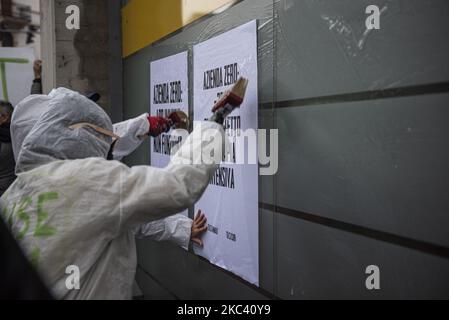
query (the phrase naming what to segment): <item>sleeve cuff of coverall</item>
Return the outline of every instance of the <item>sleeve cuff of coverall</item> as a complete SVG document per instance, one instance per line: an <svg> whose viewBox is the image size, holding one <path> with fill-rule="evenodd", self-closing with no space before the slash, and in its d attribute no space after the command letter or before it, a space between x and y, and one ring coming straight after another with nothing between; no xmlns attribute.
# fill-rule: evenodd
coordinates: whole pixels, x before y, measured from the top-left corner
<svg viewBox="0 0 449 320"><path fill-rule="evenodd" d="M185 232L181 233L185 235L186 236L182 239L178 239L181 241L178 243L184 250L188 251L189 249L191 234L191 233L193 222L194 221L188 218L182 223L182 228L186 229L185 230Z"/></svg>

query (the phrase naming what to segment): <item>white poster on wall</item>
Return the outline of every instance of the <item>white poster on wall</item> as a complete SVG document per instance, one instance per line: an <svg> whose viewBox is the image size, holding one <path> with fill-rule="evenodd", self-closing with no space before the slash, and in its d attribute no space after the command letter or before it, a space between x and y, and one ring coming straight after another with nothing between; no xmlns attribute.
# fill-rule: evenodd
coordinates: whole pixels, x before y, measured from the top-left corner
<svg viewBox="0 0 449 320"><path fill-rule="evenodd" d="M237 164L235 159L242 155L236 155L237 150L232 154L228 154L225 160L215 174L203 196L195 207L195 211L200 210L205 213L208 220L208 231L204 237L204 248L195 247L195 252L209 260L213 264L232 272L253 284L259 285L259 281L258 186L258 164ZM194 112L195 122L210 118L212 108L223 92L229 90L241 75L250 80L244 102L241 107L232 113L225 123L226 132L230 139L232 151L237 137L246 129L258 129L258 85L257 42L257 21L251 22L207 41L194 46ZM253 149L257 150L257 144Z"/></svg>
<svg viewBox="0 0 449 320"><path fill-rule="evenodd" d="M173 111L183 111L188 115L189 94L188 89L188 52L184 52L155 61L151 62L150 67L150 114L153 116L159 116L167 118ZM151 138L151 165L155 167L162 168L166 167L169 163L171 154L183 141L185 135L179 134L175 131L171 131L156 138ZM183 213L187 216L187 210Z"/></svg>
<svg viewBox="0 0 449 320"><path fill-rule="evenodd" d="M32 49L28 48L8 48L2 47L0 50L0 79L1 83L0 98L1 100L10 102L14 106L18 104L21 100L30 95L31 88L34 77L33 71L34 53Z"/></svg>

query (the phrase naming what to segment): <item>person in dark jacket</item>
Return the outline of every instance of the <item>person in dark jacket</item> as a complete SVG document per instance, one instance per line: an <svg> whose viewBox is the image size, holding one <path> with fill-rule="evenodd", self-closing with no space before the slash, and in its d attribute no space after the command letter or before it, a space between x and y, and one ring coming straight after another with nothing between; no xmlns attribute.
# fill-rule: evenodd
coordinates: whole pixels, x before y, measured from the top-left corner
<svg viewBox="0 0 449 320"><path fill-rule="evenodd" d="M3 194L15 180L15 161L11 142L10 123L13 111L13 107L8 101L0 101L0 198ZM35 79L33 81L31 89L31 94L42 94L42 84L41 80L42 68L42 60L36 60L33 67Z"/></svg>
<svg viewBox="0 0 449 320"><path fill-rule="evenodd" d="M42 71L42 61L40 60L36 60L34 63L33 67L35 79L33 81L31 89L31 94L41 94L43 93L42 86L42 77L41 79Z"/></svg>
<svg viewBox="0 0 449 320"><path fill-rule="evenodd" d="M12 147L10 129L10 122L13 109L12 105L8 102L0 101L0 198L4 193L14 181L16 177L15 174L15 164L13 152Z"/></svg>

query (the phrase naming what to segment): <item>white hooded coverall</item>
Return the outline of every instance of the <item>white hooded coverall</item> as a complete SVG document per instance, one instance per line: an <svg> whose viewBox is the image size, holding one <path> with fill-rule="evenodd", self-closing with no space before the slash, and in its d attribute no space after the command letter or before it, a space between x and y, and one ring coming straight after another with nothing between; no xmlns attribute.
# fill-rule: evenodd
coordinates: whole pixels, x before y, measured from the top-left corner
<svg viewBox="0 0 449 320"><path fill-rule="evenodd" d="M16 162L26 136L30 133L34 126L40 118L50 107L52 99L72 91L65 88L59 88L51 91L49 95L32 95L24 99L15 107L11 127L14 158ZM178 245L187 250L189 246L193 221L181 213L164 219L150 222L135 229L137 239L150 238L157 241L169 241ZM148 118L149 114L142 114L141 116L112 125L115 134L121 137L115 145L113 156L114 160L121 160L136 150L144 142L143 138L149 133L150 129Z"/></svg>
<svg viewBox="0 0 449 320"><path fill-rule="evenodd" d="M130 168L119 162L105 160L111 143L109 138L89 128L69 129L72 124L90 123L108 130L113 129L109 118L103 110L87 98L64 88L50 97L47 109L36 122L29 133L24 135L22 146L17 156L17 179L0 200L0 209L3 217L8 223L30 259L35 263L55 297L65 299L130 299L136 266L135 229L147 223L165 218L184 210L196 202L204 192L217 164L192 163L191 155L208 158L211 148L221 149L223 133L221 126L211 122L202 123L200 135L208 130L208 140L194 140L195 134L190 136L165 170L144 166ZM66 271L71 265L80 269L80 290L70 290L66 284L67 276ZM39 96L43 101L45 96Z"/></svg>

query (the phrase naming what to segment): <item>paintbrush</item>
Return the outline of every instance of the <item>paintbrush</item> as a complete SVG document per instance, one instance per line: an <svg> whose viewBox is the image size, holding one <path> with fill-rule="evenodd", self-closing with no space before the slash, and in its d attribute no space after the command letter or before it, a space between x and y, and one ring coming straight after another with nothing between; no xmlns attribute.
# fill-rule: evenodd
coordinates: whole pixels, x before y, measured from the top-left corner
<svg viewBox="0 0 449 320"><path fill-rule="evenodd" d="M177 111L172 113L168 116L169 123L169 127L172 129L180 129L189 130L189 119L186 113L185 113L181 111Z"/></svg>
<svg viewBox="0 0 449 320"><path fill-rule="evenodd" d="M244 100L249 80L245 78L240 77L234 85L231 90L227 91L219 100L214 106L212 110L214 114L210 120L216 122L220 124L224 124L224 119L232 113L236 108L240 107Z"/></svg>

